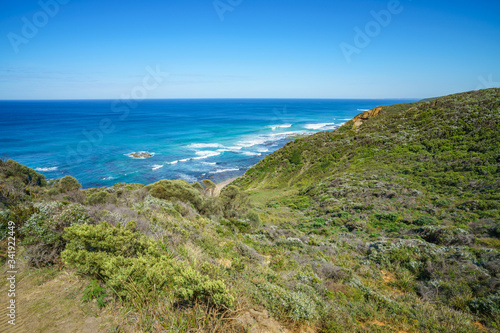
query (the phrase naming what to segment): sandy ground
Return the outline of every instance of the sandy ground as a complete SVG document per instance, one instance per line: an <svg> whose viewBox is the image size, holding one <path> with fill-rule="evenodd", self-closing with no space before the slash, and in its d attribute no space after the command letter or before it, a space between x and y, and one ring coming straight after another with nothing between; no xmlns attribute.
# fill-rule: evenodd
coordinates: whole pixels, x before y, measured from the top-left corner
<svg viewBox="0 0 500 333"><path fill-rule="evenodd" d="M214 196L218 196L223 188L227 185L229 184L238 178L239 177L235 177L230 179L229 179L222 182L216 184L216 189L214 193Z"/></svg>

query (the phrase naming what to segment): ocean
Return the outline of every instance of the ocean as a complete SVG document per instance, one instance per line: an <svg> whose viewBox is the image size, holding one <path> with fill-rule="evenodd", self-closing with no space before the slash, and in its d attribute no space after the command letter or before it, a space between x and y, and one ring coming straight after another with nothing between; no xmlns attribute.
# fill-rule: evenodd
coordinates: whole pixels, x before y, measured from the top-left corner
<svg viewBox="0 0 500 333"><path fill-rule="evenodd" d="M190 183L208 178L217 182L241 175L268 154L278 149L295 136L335 129L358 114L377 106L414 101L410 100L339 100L265 99L216 99L196 100L145 100L141 102L101 100L41 101L0 101L0 156L10 158L28 166L45 175L49 179L72 175L85 187L110 186L118 182L150 184L161 179L184 179ZM139 152L150 153L151 158L138 158L129 154Z"/></svg>

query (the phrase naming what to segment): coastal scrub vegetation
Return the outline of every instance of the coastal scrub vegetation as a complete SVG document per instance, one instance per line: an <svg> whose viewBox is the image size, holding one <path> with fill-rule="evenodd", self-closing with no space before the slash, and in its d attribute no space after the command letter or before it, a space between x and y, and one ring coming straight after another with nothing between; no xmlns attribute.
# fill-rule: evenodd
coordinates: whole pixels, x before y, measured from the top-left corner
<svg viewBox="0 0 500 333"><path fill-rule="evenodd" d="M338 129L295 139L261 161L217 195L215 184L208 180L192 184L182 180L162 180L150 185L118 183L111 187L82 189L77 180L70 176L48 181L34 170L8 159L0 159L0 228L5 232L8 220L16 222L18 243L29 269L21 274L29 280L33 271L75 272L88 282L79 292L81 302L94 302L100 310L115 311L123 316L123 323L110 331L179 332L314 332L492 332L500 329L500 177L500 89L487 89L412 103L387 106L359 116ZM7 241L0 241L2 260L6 260Z"/></svg>

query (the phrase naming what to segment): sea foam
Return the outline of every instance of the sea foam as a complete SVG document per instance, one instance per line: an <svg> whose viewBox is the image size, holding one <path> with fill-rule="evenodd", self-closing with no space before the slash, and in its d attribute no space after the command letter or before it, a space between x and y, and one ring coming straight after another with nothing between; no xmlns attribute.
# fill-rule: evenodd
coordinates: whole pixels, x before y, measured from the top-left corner
<svg viewBox="0 0 500 333"><path fill-rule="evenodd" d="M40 167L35 169L37 171L43 172L47 172L54 171L58 169L58 167Z"/></svg>
<svg viewBox="0 0 500 333"><path fill-rule="evenodd" d="M224 146L218 143L194 143L189 145L188 146L188 147L193 149L208 148L217 148L222 147Z"/></svg>
<svg viewBox="0 0 500 333"><path fill-rule="evenodd" d="M200 156L196 157L191 158L194 160L205 159L210 157L217 156L221 154L221 152L213 151L198 151L195 154Z"/></svg>
<svg viewBox="0 0 500 333"><path fill-rule="evenodd" d="M288 138L295 135L304 134L304 131L290 131L286 132L269 134L265 134L250 136L241 141L237 142L237 146L245 148L251 147L257 145L261 145Z"/></svg>
<svg viewBox="0 0 500 333"><path fill-rule="evenodd" d="M259 153L246 151L244 151L240 153L247 156L259 156L263 154Z"/></svg>
<svg viewBox="0 0 500 333"><path fill-rule="evenodd" d="M326 128L335 125L335 123L311 123L313 124L308 124L304 125L304 128L312 130L317 130Z"/></svg>
<svg viewBox="0 0 500 333"><path fill-rule="evenodd" d="M215 174L227 172L237 171L241 170L238 168L228 168L224 169L220 169L215 171L208 172L211 174Z"/></svg>
<svg viewBox="0 0 500 333"><path fill-rule="evenodd" d="M279 128L289 128L293 125L291 124L280 124L276 125L271 125L267 126L267 128L271 128L274 131Z"/></svg>

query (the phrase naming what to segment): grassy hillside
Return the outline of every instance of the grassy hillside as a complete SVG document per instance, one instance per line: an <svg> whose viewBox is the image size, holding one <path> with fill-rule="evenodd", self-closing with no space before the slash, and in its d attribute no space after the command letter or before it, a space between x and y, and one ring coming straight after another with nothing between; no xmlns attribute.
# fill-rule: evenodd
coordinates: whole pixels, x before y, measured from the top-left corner
<svg viewBox="0 0 500 333"><path fill-rule="evenodd" d="M119 183L112 187L81 190L77 180L71 177L47 182L42 175L11 160L0 160L0 226L5 236L9 221L15 221L23 262L20 281L31 288L42 280L45 285L77 275L79 280L64 290L84 304L93 303L93 318L97 315L103 331L198 332L477 332L500 330L500 202L498 169L500 160L500 88L441 97L416 103L385 106L361 114L337 130L299 138L264 159L215 197L211 181L200 184L165 180L149 185ZM33 331L58 331L56 315L52 324L45 319L43 328L33 321L24 324ZM75 314L69 321L88 323L89 317ZM32 316L41 316L39 308L31 307ZM1 242L4 259L7 242Z"/></svg>

